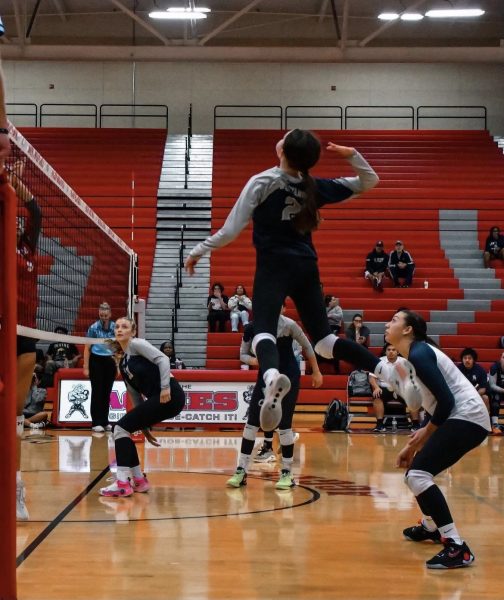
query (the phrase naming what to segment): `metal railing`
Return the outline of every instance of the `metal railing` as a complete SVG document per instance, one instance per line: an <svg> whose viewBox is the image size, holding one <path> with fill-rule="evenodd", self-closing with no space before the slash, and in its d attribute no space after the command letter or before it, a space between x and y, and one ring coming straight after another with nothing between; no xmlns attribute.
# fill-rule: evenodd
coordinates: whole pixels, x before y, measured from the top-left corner
<svg viewBox="0 0 504 600"><path fill-rule="evenodd" d="M278 121L276 129L282 129L283 123L283 108L278 105L216 105L214 108L214 130L217 129L217 120L220 119L262 119ZM268 109L260 114L249 112L245 114L240 113L249 109ZM237 114L233 111L238 108L241 112ZM225 109L222 114L218 114L220 109ZM266 114L267 110L271 110L272 114Z"/></svg>
<svg viewBox="0 0 504 600"><path fill-rule="evenodd" d="M146 104L101 104L99 112L99 128L103 127L103 123L104 119L109 119L130 118L134 120L139 119L151 118L152 119L161 119L165 129L168 129L168 105ZM138 112L145 109L159 109L159 112L148 113ZM109 109L119 109L119 112L107 112ZM129 112L125 112L128 108Z"/></svg>
<svg viewBox="0 0 504 600"><path fill-rule="evenodd" d="M29 117L34 119L34 127L38 127L38 108L37 104L33 103L6 103L6 107L7 115L11 121L15 117ZM18 107L24 110L34 109L30 112L17 112Z"/></svg>
<svg viewBox="0 0 504 600"><path fill-rule="evenodd" d="M359 118L364 119L406 119L410 121L411 129L415 129L415 110L413 106L403 105L385 105L381 106L367 105L350 105L345 107L344 114L344 129L348 129L348 121L351 119L355 119ZM403 110L408 114L400 114L399 112L395 112L392 114L375 114L374 112L378 108L380 111L392 109L394 112L398 109ZM368 108L370 113L362 114L349 114L352 109L365 109L360 112L364 112Z"/></svg>
<svg viewBox="0 0 504 600"><path fill-rule="evenodd" d="M175 346L175 335L178 331L178 311L180 308L180 290L183 286L184 251L185 247L184 240L184 233L187 225L183 224L180 229L180 240L178 262L176 269L176 282L174 290L174 302L171 319L172 323L172 341Z"/></svg>
<svg viewBox="0 0 504 600"><path fill-rule="evenodd" d="M339 129L343 129L343 110L341 106L335 105L291 105L285 107L284 128L288 130L292 128L289 125L289 119L300 119L304 120L307 119L312 120L316 119L331 120L335 119L335 120L339 121ZM319 110L322 112L329 109L337 114L320 114ZM303 109L304 113L300 114L288 114L293 112L297 109ZM310 110L314 109L313 112L306 112L306 109ZM326 127L321 128L326 130Z"/></svg>
<svg viewBox="0 0 504 600"><path fill-rule="evenodd" d="M475 105L459 106L455 105L451 106L445 105L433 106L423 105L416 108L416 128L420 130L420 119L475 119L479 121L483 120L483 129L487 130L487 110L486 106L480 105ZM449 109L450 111L454 109L460 110L473 109L478 110L481 114L463 115L444 115L420 114L423 109L433 109L440 110Z"/></svg>
<svg viewBox="0 0 504 600"><path fill-rule="evenodd" d="M74 117L85 118L91 118L93 121L95 129L98 124L98 108L96 104L61 103L46 103L40 105L39 118L40 127L42 127L44 118L55 117L76 118ZM60 106L61 108L70 107L73 109L80 108L90 110L87 112L47 112L47 111Z"/></svg>

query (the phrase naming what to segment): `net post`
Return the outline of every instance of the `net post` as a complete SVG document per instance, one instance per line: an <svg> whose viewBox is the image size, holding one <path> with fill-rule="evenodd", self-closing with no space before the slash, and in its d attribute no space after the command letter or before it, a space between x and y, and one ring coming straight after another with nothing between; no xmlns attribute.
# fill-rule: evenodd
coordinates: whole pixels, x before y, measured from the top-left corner
<svg viewBox="0 0 504 600"><path fill-rule="evenodd" d="M0 183L0 266L0 339L0 347L6 350L0 363L0 402L6 425L0 437L0 453L6 485L0 497L0 557L0 599L5 600L16 600L16 518L15 513L16 483L16 429L14 424L16 415L16 374L17 360L15 351L16 345L17 304L16 283L16 254L14 250L16 246L16 197L8 184Z"/></svg>
<svg viewBox="0 0 504 600"><path fill-rule="evenodd" d="M138 298L135 303L134 310L134 318L137 325L137 336L140 338L145 338L145 329L146 331L145 322L145 308L146 304L144 299Z"/></svg>

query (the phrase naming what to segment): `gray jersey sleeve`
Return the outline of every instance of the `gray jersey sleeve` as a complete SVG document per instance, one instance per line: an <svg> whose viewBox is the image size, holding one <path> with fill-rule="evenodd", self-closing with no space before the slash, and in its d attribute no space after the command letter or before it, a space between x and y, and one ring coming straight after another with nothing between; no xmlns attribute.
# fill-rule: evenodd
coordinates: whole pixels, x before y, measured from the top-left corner
<svg viewBox="0 0 504 600"><path fill-rule="evenodd" d="M355 150L353 155L348 160L357 174L355 177L342 177L334 180L337 182L342 184L351 190L352 190L353 194L360 194L376 186L379 181L379 177L363 156L356 150Z"/></svg>
<svg viewBox="0 0 504 600"><path fill-rule="evenodd" d="M490 388L493 392L500 393L504 393L504 389L497 385L497 374L489 374L488 380Z"/></svg>
<svg viewBox="0 0 504 600"><path fill-rule="evenodd" d="M225 246L235 239L251 220L255 208L259 205L263 191L268 180L262 174L254 176L250 179L243 189L233 208L229 214L222 228L203 242L196 245L190 252L190 256L195 257L201 256L215 249Z"/></svg>
<svg viewBox="0 0 504 600"><path fill-rule="evenodd" d="M170 387L170 362L167 356L144 339L135 338L130 341L129 348L129 352L131 355L136 354L142 356L158 366L160 373L160 378L161 388L165 389Z"/></svg>
<svg viewBox="0 0 504 600"><path fill-rule="evenodd" d="M315 354L310 342L304 333L299 325L293 320L287 317L283 317L285 324L285 328L282 332L283 335L290 335L294 340L300 344L307 358L311 358Z"/></svg>

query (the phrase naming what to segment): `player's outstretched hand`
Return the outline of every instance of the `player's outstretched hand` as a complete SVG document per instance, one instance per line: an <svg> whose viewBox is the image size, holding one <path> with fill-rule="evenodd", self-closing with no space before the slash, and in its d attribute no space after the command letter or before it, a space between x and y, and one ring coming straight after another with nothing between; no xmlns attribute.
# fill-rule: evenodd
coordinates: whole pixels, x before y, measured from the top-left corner
<svg viewBox="0 0 504 600"><path fill-rule="evenodd" d="M329 142L326 148L329 151L334 153L341 158L348 159L354 154L355 150L353 147L348 147L339 145Z"/></svg>
<svg viewBox="0 0 504 600"><path fill-rule="evenodd" d="M185 263L185 269L191 276L194 274L195 270L195 265L196 265L200 258L201 257L194 257L189 255L186 260Z"/></svg>

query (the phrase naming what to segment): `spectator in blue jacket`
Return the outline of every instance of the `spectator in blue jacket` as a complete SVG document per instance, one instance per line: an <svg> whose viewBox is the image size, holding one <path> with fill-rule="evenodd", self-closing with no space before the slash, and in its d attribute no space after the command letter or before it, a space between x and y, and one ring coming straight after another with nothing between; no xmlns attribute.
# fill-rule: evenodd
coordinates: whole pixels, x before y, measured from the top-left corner
<svg viewBox="0 0 504 600"><path fill-rule="evenodd" d="M414 262L410 253L404 249L404 245L401 240L397 240L395 244L395 250L391 252L388 267L395 287L407 288L411 286L415 267ZM404 281L402 285L400 285L400 278Z"/></svg>

